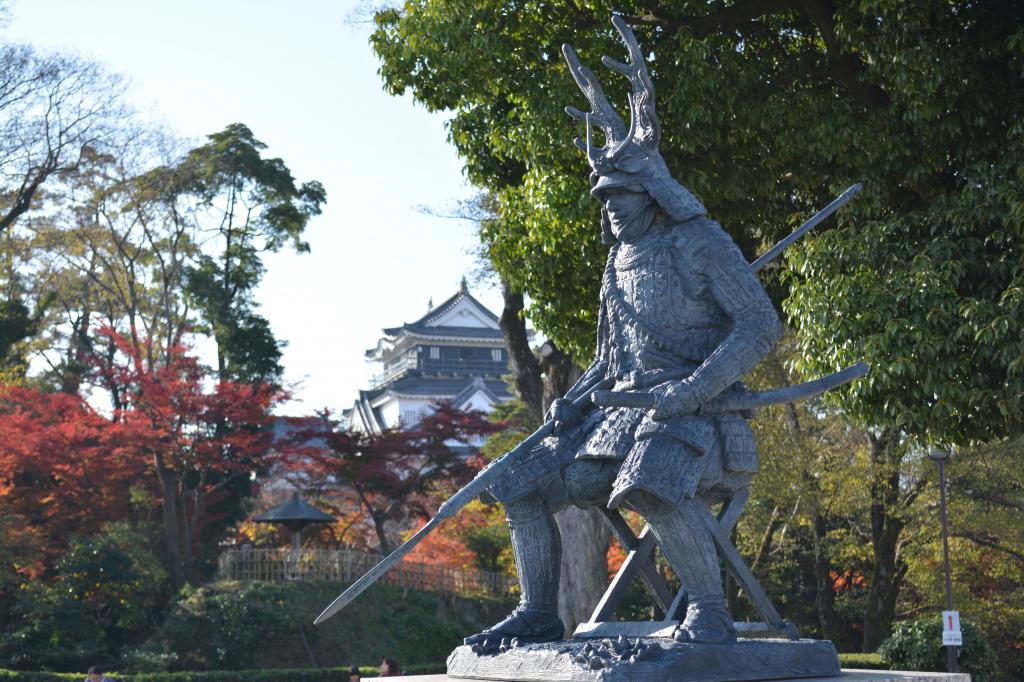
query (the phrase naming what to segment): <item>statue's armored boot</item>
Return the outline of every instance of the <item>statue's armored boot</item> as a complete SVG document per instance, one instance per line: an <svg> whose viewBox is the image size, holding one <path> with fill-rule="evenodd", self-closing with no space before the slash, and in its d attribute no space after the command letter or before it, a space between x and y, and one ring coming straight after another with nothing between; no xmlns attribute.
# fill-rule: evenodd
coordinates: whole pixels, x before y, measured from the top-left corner
<svg viewBox="0 0 1024 682"><path fill-rule="evenodd" d="M688 606L685 618L679 625L673 635L676 640L682 642L723 644L735 641L736 634L732 618L727 609L722 587L717 556L710 533L692 505L700 504L691 499L684 499L677 508L646 494L638 506L658 538L660 547L687 591Z"/></svg>
<svg viewBox="0 0 1024 682"><path fill-rule="evenodd" d="M521 587L521 601L508 617L483 631L463 640L478 653L495 653L501 649L523 644L562 640L564 628L557 611L557 595L561 554L560 536L551 512L539 496L531 496L507 505L512 545Z"/></svg>

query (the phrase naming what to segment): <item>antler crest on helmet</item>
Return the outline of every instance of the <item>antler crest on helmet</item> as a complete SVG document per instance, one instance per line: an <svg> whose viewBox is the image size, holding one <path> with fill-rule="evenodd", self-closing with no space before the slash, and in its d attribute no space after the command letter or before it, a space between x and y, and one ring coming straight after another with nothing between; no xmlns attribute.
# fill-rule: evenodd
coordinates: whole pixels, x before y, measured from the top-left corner
<svg viewBox="0 0 1024 682"><path fill-rule="evenodd" d="M570 106L565 108L567 113L586 124L586 141L576 138L574 144L586 153L591 167L599 173L617 166L616 160L626 161L623 153L632 146L639 147L642 156L646 158L657 155L660 138L660 124L655 110L654 89L637 39L629 25L619 16L614 16L611 22L621 35L629 53L629 64L624 64L603 55L602 64L627 78L633 86L629 98L631 120L628 131L617 112L608 101L598 80L592 71L581 64L577 54L569 44L563 45L563 53L572 75L591 105L592 112L585 112ZM601 128L605 136L605 146L595 148L591 138L591 129L594 124Z"/></svg>

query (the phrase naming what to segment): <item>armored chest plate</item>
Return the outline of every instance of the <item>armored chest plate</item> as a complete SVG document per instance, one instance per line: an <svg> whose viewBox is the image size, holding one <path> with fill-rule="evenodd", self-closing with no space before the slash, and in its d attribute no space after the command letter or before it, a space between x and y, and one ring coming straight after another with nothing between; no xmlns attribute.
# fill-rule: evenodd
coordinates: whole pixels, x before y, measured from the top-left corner
<svg viewBox="0 0 1024 682"><path fill-rule="evenodd" d="M664 227L650 230L647 235L633 243L623 243L617 246L605 280L605 293L611 315L611 330L621 354L618 365L620 373L677 367L682 363L700 364L729 332L732 324L724 315L708 288L702 273L690 263L679 243L678 231Z"/></svg>

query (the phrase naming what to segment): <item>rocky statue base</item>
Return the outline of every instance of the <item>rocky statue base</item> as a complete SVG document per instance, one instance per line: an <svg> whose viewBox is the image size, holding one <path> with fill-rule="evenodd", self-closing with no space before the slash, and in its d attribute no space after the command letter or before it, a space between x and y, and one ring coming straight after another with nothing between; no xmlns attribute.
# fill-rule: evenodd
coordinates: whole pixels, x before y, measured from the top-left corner
<svg viewBox="0 0 1024 682"><path fill-rule="evenodd" d="M733 643L720 645L678 643L671 639L647 637L633 638L620 637L616 639L579 639L506 648L492 655L477 654L468 646L461 646L454 650L447 661L447 677L483 680L533 681L612 682L667 680L675 682L734 682L839 676L841 671L837 654L831 642L806 639L794 641L782 639L740 639Z"/></svg>

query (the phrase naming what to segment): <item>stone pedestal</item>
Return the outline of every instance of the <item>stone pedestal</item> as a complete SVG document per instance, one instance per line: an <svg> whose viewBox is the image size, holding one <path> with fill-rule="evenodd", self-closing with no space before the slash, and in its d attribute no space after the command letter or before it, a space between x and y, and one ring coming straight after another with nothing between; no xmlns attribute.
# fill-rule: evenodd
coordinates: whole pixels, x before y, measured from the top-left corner
<svg viewBox="0 0 1024 682"><path fill-rule="evenodd" d="M964 673L951 674L945 673L861 670L843 670L839 677L815 678L803 678L799 682L971 682L969 675ZM387 679L397 679L403 682L454 682L457 678L453 678L446 675L425 675ZM653 678L659 682L672 682L672 678L666 677ZM484 682L481 678L468 682ZM780 680L776 682L796 682L791 680ZM382 678L363 678L365 680ZM459 678L464 681L469 678Z"/></svg>
<svg viewBox="0 0 1024 682"><path fill-rule="evenodd" d="M670 639L658 638L622 639L563 641L514 647L493 655L478 655L466 646L460 646L449 656L447 668L449 678L534 682L649 682L653 680L680 682L751 682L762 680L835 677L841 673L836 652L831 642L818 640L744 639L724 645L679 643Z"/></svg>

